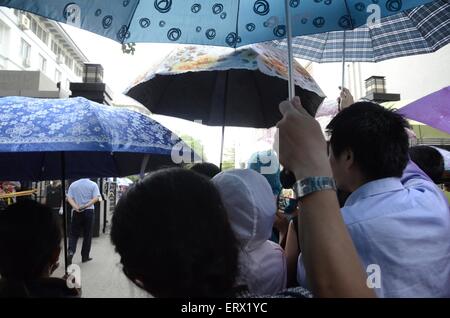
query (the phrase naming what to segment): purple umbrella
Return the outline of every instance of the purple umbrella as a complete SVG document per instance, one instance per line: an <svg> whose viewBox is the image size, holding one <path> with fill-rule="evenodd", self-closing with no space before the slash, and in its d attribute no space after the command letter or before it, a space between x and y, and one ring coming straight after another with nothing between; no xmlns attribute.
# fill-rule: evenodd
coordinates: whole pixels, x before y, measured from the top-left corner
<svg viewBox="0 0 450 318"><path fill-rule="evenodd" d="M426 96L398 110L398 112L402 114L406 117L426 124L437 129L450 133L450 86L449 86L436 92Z"/></svg>

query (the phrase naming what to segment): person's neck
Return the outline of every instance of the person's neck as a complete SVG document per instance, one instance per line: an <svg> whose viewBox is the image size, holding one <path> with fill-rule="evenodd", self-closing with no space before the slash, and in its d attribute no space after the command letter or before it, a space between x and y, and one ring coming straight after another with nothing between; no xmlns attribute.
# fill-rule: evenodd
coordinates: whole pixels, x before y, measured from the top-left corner
<svg viewBox="0 0 450 318"><path fill-rule="evenodd" d="M353 175L350 179L349 186L349 192L353 192L365 184L371 181L373 181L363 176L363 174L359 172L358 172L354 174Z"/></svg>

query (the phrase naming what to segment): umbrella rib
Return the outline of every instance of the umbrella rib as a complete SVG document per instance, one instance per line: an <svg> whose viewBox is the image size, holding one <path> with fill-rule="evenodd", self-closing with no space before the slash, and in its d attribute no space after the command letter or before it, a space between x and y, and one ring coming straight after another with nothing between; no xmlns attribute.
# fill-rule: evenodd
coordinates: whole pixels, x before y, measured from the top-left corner
<svg viewBox="0 0 450 318"><path fill-rule="evenodd" d="M256 72L252 72L252 74L254 81L253 81L255 85L261 105L263 104L263 101L261 91L259 86L258 85L256 76ZM263 122L266 123L266 118L264 108L262 108L262 112ZM258 72L260 72L259 70Z"/></svg>
<svg viewBox="0 0 450 318"><path fill-rule="evenodd" d="M43 176L43 172L42 167L44 167L45 158L46 156L46 152L43 152L43 158L42 158L40 167L41 167L39 174L39 180L42 180Z"/></svg>
<svg viewBox="0 0 450 318"><path fill-rule="evenodd" d="M321 55L319 61L322 61L324 56L324 55L327 45L330 33L331 32L327 32L326 34L325 32L325 37L323 50L321 51Z"/></svg>
<svg viewBox="0 0 450 318"><path fill-rule="evenodd" d="M347 0L344 0L344 2L346 9L349 19L350 25L350 29L353 30L355 29L353 22L353 21L350 10L349 9Z"/></svg>
<svg viewBox="0 0 450 318"><path fill-rule="evenodd" d="M366 27L368 28L369 36L372 48L372 57L374 62L378 62L377 61L375 53L375 47L373 33L372 29L370 27Z"/></svg>
<svg viewBox="0 0 450 318"><path fill-rule="evenodd" d="M239 23L240 7L240 0L238 0L238 4L236 20L236 38L238 38L239 27ZM236 49L238 42L236 41L235 40L234 47Z"/></svg>
<svg viewBox="0 0 450 318"><path fill-rule="evenodd" d="M428 53L434 52L433 51L432 47L422 31L422 27L419 28L419 24L414 21L408 13L404 12L402 14L410 21L412 21L412 24L417 31L418 35L419 33L421 37L427 45L428 50L427 54Z"/></svg>
<svg viewBox="0 0 450 318"><path fill-rule="evenodd" d="M110 143L111 148L113 147L113 137L112 133L110 129L106 129L106 127L102 121L101 122L99 115L98 117L97 109L93 109L93 113L95 116L97 120L97 121L104 131L108 133L110 140L109 145ZM113 153L113 149L111 149L111 153L112 151ZM110 107L112 107L111 105Z"/></svg>
<svg viewBox="0 0 450 318"><path fill-rule="evenodd" d="M114 167L115 165L116 171L118 176L121 176L121 174L119 170L119 166L115 155L113 154L111 154L113 162L114 162Z"/></svg>
<svg viewBox="0 0 450 318"><path fill-rule="evenodd" d="M136 4L135 5L134 10L132 10L131 16L128 23L127 27L126 32L129 32L129 27L130 29L131 24L136 13L137 7L139 6L140 2L140 0L137 0ZM124 36L122 42L121 40L121 44L125 44L126 38L126 36Z"/></svg>
<svg viewBox="0 0 450 318"><path fill-rule="evenodd" d="M163 98L168 90L170 86L174 80L174 76L172 75L168 75L169 77L169 81L168 85L165 85L163 89L161 94L160 95L157 104L156 102L158 108L160 107L160 103L165 99ZM148 92L146 90L146 95L149 96L150 96ZM163 76L161 75L160 75L158 76ZM173 117L178 117L176 116L175 116Z"/></svg>
<svg viewBox="0 0 450 318"><path fill-rule="evenodd" d="M350 24L350 30L355 30L352 17L348 5L347 0L344 0L345 7L346 9ZM345 65L346 47L346 31L348 31L344 29L343 34L343 47L342 60ZM344 85L344 83L341 84Z"/></svg>

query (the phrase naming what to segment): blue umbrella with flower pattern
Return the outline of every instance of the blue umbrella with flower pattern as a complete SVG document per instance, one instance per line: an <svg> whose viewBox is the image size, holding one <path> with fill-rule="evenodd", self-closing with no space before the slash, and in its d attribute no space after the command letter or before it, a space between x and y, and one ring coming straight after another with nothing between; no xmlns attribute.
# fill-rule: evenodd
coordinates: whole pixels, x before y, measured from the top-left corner
<svg viewBox="0 0 450 318"><path fill-rule="evenodd" d="M119 177L141 173L164 166L172 166L189 158L198 159L188 146L169 130L157 122L146 116L130 110L101 105L82 98L60 99L41 99L21 97L0 97L0 180L26 180L33 181L62 179L63 196L65 199L65 178L102 177ZM64 220L66 220L66 209L63 203ZM64 235L65 242L64 246L66 254L66 235ZM66 222L64 222L64 231L66 234ZM65 259L67 267L67 253Z"/></svg>

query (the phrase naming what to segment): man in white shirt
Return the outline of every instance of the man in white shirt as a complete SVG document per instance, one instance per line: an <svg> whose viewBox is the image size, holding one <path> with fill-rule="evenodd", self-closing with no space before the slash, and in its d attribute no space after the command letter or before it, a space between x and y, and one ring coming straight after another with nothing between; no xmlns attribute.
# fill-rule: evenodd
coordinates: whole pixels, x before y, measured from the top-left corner
<svg viewBox="0 0 450 318"><path fill-rule="evenodd" d="M92 260L90 253L93 229L94 209L94 204L100 200L100 192L96 183L86 178L85 179L81 179L71 184L68 191L67 199L72 208L71 230L70 230L68 254L68 264L72 263L72 259L76 251L77 243L81 231L83 231L83 243L81 253L83 263Z"/></svg>

